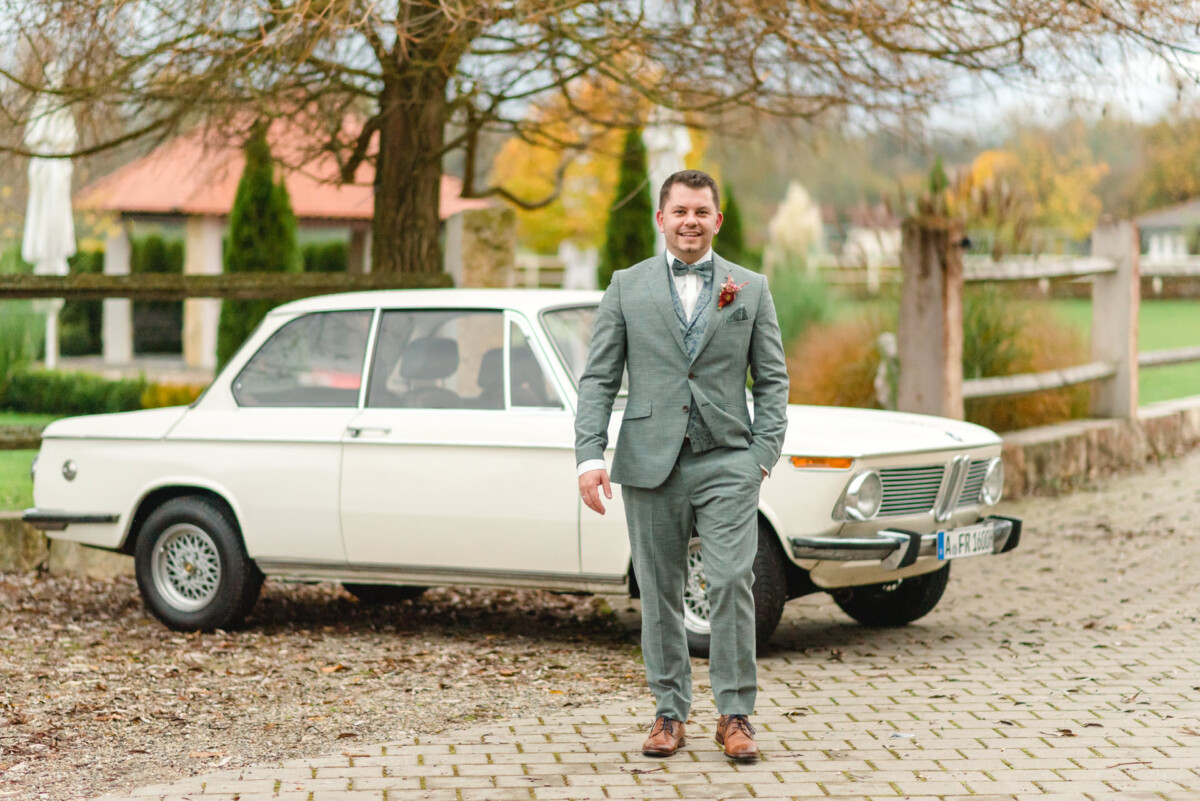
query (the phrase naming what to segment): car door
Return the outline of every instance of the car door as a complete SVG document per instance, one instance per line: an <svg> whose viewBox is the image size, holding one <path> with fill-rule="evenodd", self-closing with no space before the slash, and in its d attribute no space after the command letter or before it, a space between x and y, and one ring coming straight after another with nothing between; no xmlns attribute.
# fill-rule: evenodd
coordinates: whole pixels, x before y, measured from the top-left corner
<svg viewBox="0 0 1200 801"><path fill-rule="evenodd" d="M233 404L204 405L189 411L169 435L173 442L186 445L184 462L177 468L181 476L204 477L213 488L228 496L235 507L249 554L265 561L339 565L346 561L338 512L342 443L346 428L358 411L373 309L305 313L280 326L261 346L232 381Z"/></svg>
<svg viewBox="0 0 1200 801"><path fill-rule="evenodd" d="M573 420L522 317L498 310L452 309L448 310L384 310L377 332L365 406L351 423L343 444L341 507L346 553L353 564L501 577L535 574L544 577L578 575L577 485L573 451Z"/></svg>

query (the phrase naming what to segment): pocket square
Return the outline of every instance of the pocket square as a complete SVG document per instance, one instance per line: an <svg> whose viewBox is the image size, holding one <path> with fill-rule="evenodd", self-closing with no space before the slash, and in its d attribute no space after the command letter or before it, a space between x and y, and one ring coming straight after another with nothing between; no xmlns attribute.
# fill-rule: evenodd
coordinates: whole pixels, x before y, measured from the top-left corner
<svg viewBox="0 0 1200 801"><path fill-rule="evenodd" d="M732 312L726 322L739 322L749 320L749 314L744 306L739 306L734 310Z"/></svg>

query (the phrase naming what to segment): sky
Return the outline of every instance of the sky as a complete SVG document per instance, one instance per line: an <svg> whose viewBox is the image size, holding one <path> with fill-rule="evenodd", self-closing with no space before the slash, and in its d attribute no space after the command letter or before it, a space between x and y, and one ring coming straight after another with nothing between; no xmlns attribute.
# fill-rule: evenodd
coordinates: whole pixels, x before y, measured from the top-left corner
<svg viewBox="0 0 1200 801"><path fill-rule="evenodd" d="M1087 116L1099 116L1107 111L1120 113L1144 124L1159 118L1179 96L1182 81L1184 96L1200 97L1200 56L1188 59L1183 65L1194 73L1186 76L1178 67L1173 68L1158 57L1143 53L1131 57L1104 72L1067 81L1051 82L1035 86L1001 81L995 77L968 76L960 79L950 90L958 99L932 110L930 117L931 128L949 132L971 134L984 141L1015 114L1029 114L1039 122L1050 122L1069 110Z"/></svg>

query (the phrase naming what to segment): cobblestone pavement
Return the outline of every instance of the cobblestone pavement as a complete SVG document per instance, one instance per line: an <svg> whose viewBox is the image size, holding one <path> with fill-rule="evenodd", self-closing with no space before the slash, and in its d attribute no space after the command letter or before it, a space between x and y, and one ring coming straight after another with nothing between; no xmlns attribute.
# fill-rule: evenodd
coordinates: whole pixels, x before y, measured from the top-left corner
<svg viewBox="0 0 1200 801"><path fill-rule="evenodd" d="M755 721L765 758L752 764L726 761L711 739L716 717L701 664L687 748L669 760L650 760L638 750L653 709L649 696L626 706L576 710L552 718L519 720L198 777L133 792L136 798L306 801L571 799L748 798L930 799L955 797L1200 800L1200 453L1066 498L1026 500L1003 507L1027 521L1021 549L1003 557L957 561L946 597L933 614L902 630L869 630L850 623L824 595L792 603L772 644L760 656L760 696Z"/></svg>

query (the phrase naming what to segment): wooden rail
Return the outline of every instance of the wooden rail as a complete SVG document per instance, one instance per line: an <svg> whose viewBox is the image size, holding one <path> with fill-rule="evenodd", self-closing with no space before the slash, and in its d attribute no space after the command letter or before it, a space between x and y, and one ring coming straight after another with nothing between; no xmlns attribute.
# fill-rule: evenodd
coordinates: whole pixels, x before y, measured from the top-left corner
<svg viewBox="0 0 1200 801"><path fill-rule="evenodd" d="M168 274L109 275L103 274L74 274L63 276L26 275L0 275L0 299L61 298L68 300L90 300L108 298L127 298L135 300L183 300L189 298L258 299L292 299L324 294L370 290L439 288L452 286L452 278L447 274L438 272L405 274L374 273L364 274L318 273L186 275Z"/></svg>
<svg viewBox="0 0 1200 801"><path fill-rule="evenodd" d="M1094 362L1088 364L1035 373L1030 373L996 377L969 379L963 381L963 399L991 398L1025 394L1056 389L1113 377L1116 373L1116 366L1101 362Z"/></svg>

